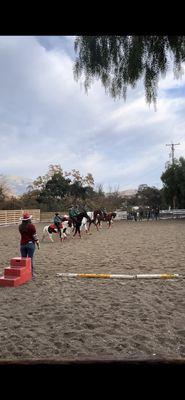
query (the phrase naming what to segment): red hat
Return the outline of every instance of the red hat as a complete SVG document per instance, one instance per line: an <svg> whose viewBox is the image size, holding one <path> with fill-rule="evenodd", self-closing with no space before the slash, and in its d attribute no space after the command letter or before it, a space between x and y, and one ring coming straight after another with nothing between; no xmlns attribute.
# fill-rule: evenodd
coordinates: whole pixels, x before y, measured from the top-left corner
<svg viewBox="0 0 185 400"><path fill-rule="evenodd" d="M19 219L23 221L30 220L32 217L32 215L28 215L30 214L26 212L22 214L24 215Z"/></svg>

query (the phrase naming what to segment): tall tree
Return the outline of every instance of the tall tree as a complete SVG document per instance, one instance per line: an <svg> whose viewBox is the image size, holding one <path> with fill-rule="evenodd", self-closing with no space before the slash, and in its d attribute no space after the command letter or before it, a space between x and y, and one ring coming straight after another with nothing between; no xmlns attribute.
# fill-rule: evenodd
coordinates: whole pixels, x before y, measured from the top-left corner
<svg viewBox="0 0 185 400"><path fill-rule="evenodd" d="M3 202L4 201L6 196L5 195L4 189L3 186L0 185L0 202Z"/></svg>
<svg viewBox="0 0 185 400"><path fill-rule="evenodd" d="M88 186L92 188L94 185L94 179L91 173L86 173L88 174L84 177L83 182Z"/></svg>
<svg viewBox="0 0 185 400"><path fill-rule="evenodd" d="M55 173L50 180L46 183L45 188L42 194L47 197L53 197L53 198L61 200L67 193L69 193L70 188L69 183L70 185L70 179L66 179L60 174L62 173Z"/></svg>
<svg viewBox="0 0 185 400"><path fill-rule="evenodd" d="M176 79L180 75L182 62L185 61L185 36L147 36L127 36L104 36L77 36L74 47L77 54L74 67L74 76L77 81L83 75L85 78L84 83L86 91L90 87L94 79L100 79L105 89L113 98L122 97L126 98L127 87L131 86L133 89L138 81L143 78L147 103L156 103L157 95L157 86L160 75L164 77L167 71L171 67L170 56L172 61Z"/></svg>
<svg viewBox="0 0 185 400"><path fill-rule="evenodd" d="M149 187L140 188L135 196L137 200L137 204L144 207L147 206L152 207L150 208L160 207L161 201L161 190L160 190L155 187L151 187L147 186Z"/></svg>
<svg viewBox="0 0 185 400"><path fill-rule="evenodd" d="M171 207L176 208L176 207L181 208L185 208L185 159L182 157L180 157L179 160L174 160L174 162L170 165L168 167L163 173L161 177L161 179L163 183L164 195L165 199Z"/></svg>
<svg viewBox="0 0 185 400"><path fill-rule="evenodd" d="M29 191L33 189L40 190L44 190L45 187L48 181L52 179L52 178L55 174L59 174L62 176L64 175L63 171L60 165L61 164L55 164L57 165L50 164L48 170L48 171L44 176L40 176L34 180L33 184L28 186L27 188L28 190Z"/></svg>

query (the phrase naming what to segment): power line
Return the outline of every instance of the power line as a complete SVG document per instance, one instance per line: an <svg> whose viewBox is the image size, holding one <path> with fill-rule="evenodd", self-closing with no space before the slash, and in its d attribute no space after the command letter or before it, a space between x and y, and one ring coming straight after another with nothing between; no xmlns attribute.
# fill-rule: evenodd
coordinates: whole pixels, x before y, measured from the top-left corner
<svg viewBox="0 0 185 400"><path fill-rule="evenodd" d="M174 158L175 146L180 145L180 143L173 143L169 144L166 144L166 146L170 146L171 147L171 151L170 155L172 159L172 164L174 164Z"/></svg>

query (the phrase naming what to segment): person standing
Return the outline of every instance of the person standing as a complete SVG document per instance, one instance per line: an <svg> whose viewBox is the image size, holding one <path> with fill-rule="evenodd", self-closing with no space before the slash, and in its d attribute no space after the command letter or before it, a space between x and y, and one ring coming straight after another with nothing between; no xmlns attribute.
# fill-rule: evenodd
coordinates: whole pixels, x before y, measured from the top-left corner
<svg viewBox="0 0 185 400"><path fill-rule="evenodd" d="M37 244L38 250L40 247L39 240L37 235L35 226L31 221L32 215L30 215L26 211L20 219L22 221L20 225L19 226L19 231L21 236L20 245L20 249L21 257L29 257L31 258L31 262L32 278L34 275L33 257L35 250L35 243Z"/></svg>

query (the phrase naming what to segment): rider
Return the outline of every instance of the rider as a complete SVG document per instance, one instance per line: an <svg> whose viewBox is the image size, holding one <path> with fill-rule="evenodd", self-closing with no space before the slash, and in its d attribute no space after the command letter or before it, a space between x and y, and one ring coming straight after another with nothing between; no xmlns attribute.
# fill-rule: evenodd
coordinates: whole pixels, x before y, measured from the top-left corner
<svg viewBox="0 0 185 400"><path fill-rule="evenodd" d="M101 210L104 217L106 216L107 212L106 208L104 207L102 207Z"/></svg>
<svg viewBox="0 0 185 400"><path fill-rule="evenodd" d="M54 218L53 223L54 221L54 224L56 227L60 237L61 239L61 228L60 228L62 217L61 218L58 212L56 212Z"/></svg>
<svg viewBox="0 0 185 400"><path fill-rule="evenodd" d="M77 205L75 206L71 206L69 209L69 217L76 222L76 218L79 213L79 210Z"/></svg>

